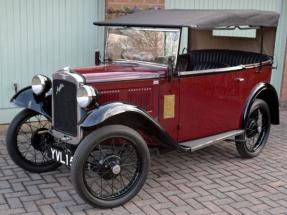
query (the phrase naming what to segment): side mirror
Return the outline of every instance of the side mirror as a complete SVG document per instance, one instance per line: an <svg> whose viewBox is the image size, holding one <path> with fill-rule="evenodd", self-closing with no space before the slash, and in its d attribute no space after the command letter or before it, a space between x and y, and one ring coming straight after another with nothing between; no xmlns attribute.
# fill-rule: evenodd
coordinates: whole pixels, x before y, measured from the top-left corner
<svg viewBox="0 0 287 215"><path fill-rule="evenodd" d="M97 50L95 52L95 65L100 65L101 63L101 57L100 52L101 51Z"/></svg>
<svg viewBox="0 0 287 215"><path fill-rule="evenodd" d="M171 81L173 77L174 71L174 59L175 61L174 57L170 56L169 58L168 56L168 80Z"/></svg>

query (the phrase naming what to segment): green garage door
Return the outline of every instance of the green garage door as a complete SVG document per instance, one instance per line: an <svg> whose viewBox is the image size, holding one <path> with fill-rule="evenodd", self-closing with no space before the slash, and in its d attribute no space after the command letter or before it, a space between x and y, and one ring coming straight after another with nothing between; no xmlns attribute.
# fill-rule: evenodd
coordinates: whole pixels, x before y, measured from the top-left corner
<svg viewBox="0 0 287 215"><path fill-rule="evenodd" d="M278 29L276 41L275 54L275 64L278 68L273 72L272 79L272 83L276 88L278 93L280 91L284 64L284 59L286 42L287 28L286 29L287 23L287 0L179 0L181 1L173 0L165 0L166 8L168 9L172 8L189 9L254 9L274 11L281 13L281 16Z"/></svg>
<svg viewBox="0 0 287 215"><path fill-rule="evenodd" d="M5 123L9 122L18 109L13 108L9 102L9 100L14 93L16 88L20 89L30 84L31 79L34 74L39 73L45 74L49 76L57 70L66 66L83 66L92 65L94 61L94 52L96 48L103 49L103 29L98 29L92 24L94 20L104 19L105 13L105 0L4 0L0 0L0 123Z"/></svg>

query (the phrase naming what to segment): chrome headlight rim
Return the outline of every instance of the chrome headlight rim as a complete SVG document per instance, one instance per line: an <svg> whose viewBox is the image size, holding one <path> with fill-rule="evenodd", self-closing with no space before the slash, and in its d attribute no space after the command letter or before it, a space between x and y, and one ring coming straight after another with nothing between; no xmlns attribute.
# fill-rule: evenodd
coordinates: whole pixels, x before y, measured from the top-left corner
<svg viewBox="0 0 287 215"><path fill-rule="evenodd" d="M82 108L86 108L90 106L93 102L94 101L96 100L97 94L96 90L91 86L85 85L83 85L79 87L77 91L77 101L78 105Z"/></svg>
<svg viewBox="0 0 287 215"><path fill-rule="evenodd" d="M43 94L47 92L51 89L51 80L47 77L43 75L39 74L37 74L32 78L32 82L31 84L32 90L35 95L39 95Z"/></svg>

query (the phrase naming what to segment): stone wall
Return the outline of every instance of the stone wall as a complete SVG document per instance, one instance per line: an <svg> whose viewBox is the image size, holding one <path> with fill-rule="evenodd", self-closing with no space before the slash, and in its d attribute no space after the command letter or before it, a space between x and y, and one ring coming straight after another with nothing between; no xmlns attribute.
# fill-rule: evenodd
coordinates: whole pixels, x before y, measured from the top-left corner
<svg viewBox="0 0 287 215"><path fill-rule="evenodd" d="M106 16L108 19L127 14L135 12L139 10L156 9L163 9L164 7L164 0L106 0Z"/></svg>

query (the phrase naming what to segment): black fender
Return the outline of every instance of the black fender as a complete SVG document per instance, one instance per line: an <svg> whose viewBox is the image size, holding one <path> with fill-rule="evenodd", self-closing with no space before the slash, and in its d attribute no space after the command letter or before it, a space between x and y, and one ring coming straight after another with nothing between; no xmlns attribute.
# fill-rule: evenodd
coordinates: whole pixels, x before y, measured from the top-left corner
<svg viewBox="0 0 287 215"><path fill-rule="evenodd" d="M81 120L80 125L83 128L91 128L111 124L120 124L128 126L132 128L139 128L144 130L150 135L152 135L158 139L163 143L173 148L177 149L181 149L180 147L170 136L160 125L156 120L151 117L148 113L136 106L119 102L113 102L100 106L95 109L91 111Z"/></svg>
<svg viewBox="0 0 287 215"><path fill-rule="evenodd" d="M280 122L279 109L279 100L278 95L276 90L271 84L262 82L256 85L251 92L246 102L242 116L241 126L242 126L243 130L246 126L247 119L252 105L256 99L261 99L265 101L268 105L270 110L271 118L271 123L277 126Z"/></svg>
<svg viewBox="0 0 287 215"><path fill-rule="evenodd" d="M43 115L49 119L51 119L51 95L44 95L38 96L33 93L31 86L29 86L27 87L22 89L13 96L10 101L19 107L21 107L33 110Z"/></svg>

